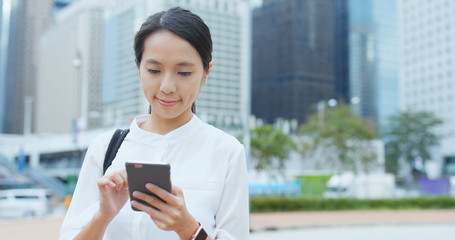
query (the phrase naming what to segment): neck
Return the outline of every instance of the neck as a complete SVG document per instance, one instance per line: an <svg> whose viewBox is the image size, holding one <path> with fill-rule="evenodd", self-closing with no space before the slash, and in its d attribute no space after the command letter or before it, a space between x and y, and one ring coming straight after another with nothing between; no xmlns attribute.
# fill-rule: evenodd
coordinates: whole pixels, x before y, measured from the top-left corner
<svg viewBox="0 0 455 240"><path fill-rule="evenodd" d="M190 111L184 113L176 118L170 119L162 118L152 112L150 116L145 122L140 125L140 128L144 129L144 130L159 134L164 135L182 126L187 123L192 119L193 115L193 114L190 109Z"/></svg>

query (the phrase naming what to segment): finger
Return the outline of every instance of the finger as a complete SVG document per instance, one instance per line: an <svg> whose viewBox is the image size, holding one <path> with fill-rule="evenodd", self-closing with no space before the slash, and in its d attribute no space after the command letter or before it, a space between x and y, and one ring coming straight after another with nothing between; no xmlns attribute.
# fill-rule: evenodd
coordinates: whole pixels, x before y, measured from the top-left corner
<svg viewBox="0 0 455 240"><path fill-rule="evenodd" d="M179 218L187 211L185 205L185 201L183 197L183 193L182 189L174 185L173 186L173 194L168 193L167 191L156 186L159 190L161 190L165 192L163 196L164 197L162 197L157 194L156 195L161 198L165 201L165 203L161 202L159 199L155 198L156 200L154 201L160 201L160 203L155 203L158 204L160 210L165 214L172 219L177 219ZM170 197L167 199L163 199L166 196ZM153 190L154 186L153 185L149 187L151 187Z"/></svg>
<svg viewBox="0 0 455 240"><path fill-rule="evenodd" d="M151 192L155 194L164 201L171 204L174 202L174 196L165 190L153 184L149 183L147 183L146 186L147 189Z"/></svg>
<svg viewBox="0 0 455 240"><path fill-rule="evenodd" d="M110 177L118 175L120 175L126 179L127 173L126 175L126 171L125 169L121 169L110 173L104 176L109 178L110 178Z"/></svg>
<svg viewBox="0 0 455 240"><path fill-rule="evenodd" d="M159 210L153 208L137 201L133 200L132 202L131 200L131 205L139 210L144 212L148 214L154 221L156 220L161 222L165 222L169 221L166 219L168 218L164 213Z"/></svg>
<svg viewBox="0 0 455 240"><path fill-rule="evenodd" d="M109 176L116 185L116 190L119 191L127 188L127 180L126 171L123 169L112 173Z"/></svg>
<svg viewBox="0 0 455 240"><path fill-rule="evenodd" d="M144 193L138 191L134 191L132 195L136 198L144 201L161 211L167 211L169 207L168 205L161 200L154 196Z"/></svg>
<svg viewBox="0 0 455 240"><path fill-rule="evenodd" d="M104 177L97 180L97 182L98 186L101 187L108 187L113 188L117 185L112 181L111 180L111 179Z"/></svg>
<svg viewBox="0 0 455 240"><path fill-rule="evenodd" d="M124 179L125 182L127 182L127 174L125 169L123 169L119 171L120 176Z"/></svg>
<svg viewBox="0 0 455 240"><path fill-rule="evenodd" d="M123 186L125 181L124 180L121 175L117 173L118 174L115 174L111 176L111 180L116 184L116 189L117 191L121 190L122 186Z"/></svg>
<svg viewBox="0 0 455 240"><path fill-rule="evenodd" d="M123 180L123 184L122 188L124 189L128 189L128 187L127 174L125 169L123 169L119 171L119 173Z"/></svg>
<svg viewBox="0 0 455 240"><path fill-rule="evenodd" d="M123 187L123 189L128 190L128 185L127 181L125 181Z"/></svg>

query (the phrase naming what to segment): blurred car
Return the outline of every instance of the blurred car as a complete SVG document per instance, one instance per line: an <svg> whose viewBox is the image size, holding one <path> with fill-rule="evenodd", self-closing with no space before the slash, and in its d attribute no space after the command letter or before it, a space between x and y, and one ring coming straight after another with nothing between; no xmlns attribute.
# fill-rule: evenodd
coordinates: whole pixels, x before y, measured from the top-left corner
<svg viewBox="0 0 455 240"><path fill-rule="evenodd" d="M45 189L10 189L6 190L0 190L0 218L24 217L39 216L45 215L49 213L50 209L49 202L47 196L48 191Z"/></svg>
<svg viewBox="0 0 455 240"><path fill-rule="evenodd" d="M393 198L395 187L395 179L393 175L384 173L378 174L363 174L355 175L349 172L338 175L333 175L326 184L326 188L323 194L324 198L349 198L370 199Z"/></svg>

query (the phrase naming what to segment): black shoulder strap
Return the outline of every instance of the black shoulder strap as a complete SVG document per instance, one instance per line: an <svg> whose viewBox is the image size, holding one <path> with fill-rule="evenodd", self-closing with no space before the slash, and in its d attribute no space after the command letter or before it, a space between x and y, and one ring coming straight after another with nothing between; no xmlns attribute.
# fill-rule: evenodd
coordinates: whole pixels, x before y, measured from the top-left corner
<svg viewBox="0 0 455 240"><path fill-rule="evenodd" d="M117 153L124 139L129 132L131 130L127 129L123 130L121 129L117 129L113 135L110 142L106 152L104 161L103 166L103 175L104 175L106 171L111 164Z"/></svg>

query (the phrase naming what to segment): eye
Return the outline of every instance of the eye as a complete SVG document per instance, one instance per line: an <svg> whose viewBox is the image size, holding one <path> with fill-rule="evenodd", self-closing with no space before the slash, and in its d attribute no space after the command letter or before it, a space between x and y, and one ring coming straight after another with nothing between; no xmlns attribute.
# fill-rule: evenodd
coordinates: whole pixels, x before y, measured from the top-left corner
<svg viewBox="0 0 455 240"><path fill-rule="evenodd" d="M177 73L183 76L189 76L193 73L191 72L179 72Z"/></svg>
<svg viewBox="0 0 455 240"><path fill-rule="evenodd" d="M147 69L148 72L153 73L159 73L160 71L159 70L151 69Z"/></svg>

